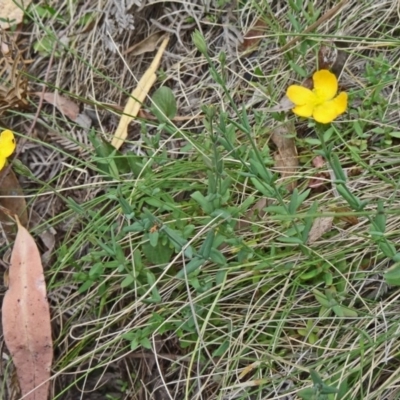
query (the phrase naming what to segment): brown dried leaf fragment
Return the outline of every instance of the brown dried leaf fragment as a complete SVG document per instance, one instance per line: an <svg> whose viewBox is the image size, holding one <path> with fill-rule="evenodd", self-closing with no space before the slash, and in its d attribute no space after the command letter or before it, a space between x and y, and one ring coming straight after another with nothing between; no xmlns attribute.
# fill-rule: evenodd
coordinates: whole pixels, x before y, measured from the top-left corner
<svg viewBox="0 0 400 400"><path fill-rule="evenodd" d="M22 22L24 14L24 9L27 9L32 0L17 1L13 0L0 0L0 29L7 29L18 24Z"/></svg>
<svg viewBox="0 0 400 400"><path fill-rule="evenodd" d="M247 50L251 48L255 48L260 42L262 38L262 33L266 30L267 26L267 25L263 19L259 18L256 22L254 26L245 34L243 42L241 45L241 50Z"/></svg>
<svg viewBox="0 0 400 400"><path fill-rule="evenodd" d="M15 236L15 228L10 217L17 215L19 218L23 226L27 226L28 222L28 218L27 207L23 192L21 188L18 180L11 168L4 168L0 173L0 221L7 236L7 237L11 242Z"/></svg>
<svg viewBox="0 0 400 400"><path fill-rule="evenodd" d="M354 215L350 215L354 213L353 212L349 207L333 207L330 209L334 212L338 214L336 218L345 222L353 226L357 225L359 222L359 220L357 216ZM342 214L348 214L346 215L340 215Z"/></svg>
<svg viewBox="0 0 400 400"><path fill-rule="evenodd" d="M145 53L155 51L157 48L160 42L166 35L166 33L162 31L158 31L150 35L143 40L137 43L130 47L121 54L125 55L128 54L137 56Z"/></svg>
<svg viewBox="0 0 400 400"><path fill-rule="evenodd" d="M318 217L320 218L316 218L313 224L309 233L307 244L311 244L315 242L322 237L323 234L330 231L332 228L333 221L333 217Z"/></svg>
<svg viewBox="0 0 400 400"><path fill-rule="evenodd" d="M277 152L274 153L275 165L276 168L280 173L283 180L293 177L298 168L298 160L297 149L295 145L295 141L293 137L295 133L295 129L293 123L289 122L274 129L271 136L272 140L277 147ZM293 191L297 185L297 181L291 181L287 186L288 191Z"/></svg>
<svg viewBox="0 0 400 400"><path fill-rule="evenodd" d="M337 78L339 78L349 54L342 50L344 43L339 41L332 41L328 42L322 43L318 53L318 69L325 69L329 70L334 73Z"/></svg>
<svg viewBox="0 0 400 400"><path fill-rule="evenodd" d="M9 271L9 287L4 297L2 308L2 322L5 342L17 371L18 379L24 400L47 400L51 373L51 367L53 355L49 306L46 293L46 286L39 252L34 240L30 234L18 221L18 231L11 257L11 265Z"/></svg>
<svg viewBox="0 0 400 400"><path fill-rule="evenodd" d="M43 93L39 92L35 92L31 94L41 97L43 94L43 99L48 103L52 104L54 106L62 113L70 119L75 122L79 114L79 106L72 101L65 97L57 93L47 92Z"/></svg>

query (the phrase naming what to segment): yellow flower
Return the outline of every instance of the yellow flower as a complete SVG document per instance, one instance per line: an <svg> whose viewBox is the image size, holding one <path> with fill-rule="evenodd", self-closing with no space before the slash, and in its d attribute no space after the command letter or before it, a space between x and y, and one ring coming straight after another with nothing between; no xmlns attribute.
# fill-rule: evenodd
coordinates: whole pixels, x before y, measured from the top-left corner
<svg viewBox="0 0 400 400"><path fill-rule="evenodd" d="M347 107L347 93L341 92L337 97L338 84L336 76L328 70L319 70L313 74L314 89L311 90L299 85L291 85L287 90L287 96L291 102L296 105L292 110L295 114L304 117L312 117L318 122L323 123L327 123L331 122L346 111Z"/></svg>
<svg viewBox="0 0 400 400"><path fill-rule="evenodd" d="M4 130L0 135L0 171L4 166L6 162L7 157L9 157L14 151L16 146L13 132L9 130Z"/></svg>

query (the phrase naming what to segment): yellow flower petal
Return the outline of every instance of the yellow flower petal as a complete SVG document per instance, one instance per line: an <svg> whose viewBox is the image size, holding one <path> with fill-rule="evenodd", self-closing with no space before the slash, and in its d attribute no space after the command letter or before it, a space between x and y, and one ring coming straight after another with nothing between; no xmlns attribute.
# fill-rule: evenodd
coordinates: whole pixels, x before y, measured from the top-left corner
<svg viewBox="0 0 400 400"><path fill-rule="evenodd" d="M6 158L10 156L14 151L16 146L13 132L9 130L4 130L0 135L0 158Z"/></svg>
<svg viewBox="0 0 400 400"><path fill-rule="evenodd" d="M333 99L337 92L338 88L338 82L336 76L328 70L319 70L313 74L314 92L320 103Z"/></svg>
<svg viewBox="0 0 400 400"><path fill-rule="evenodd" d="M334 99L330 101L334 104L337 114L340 115L344 113L347 109L348 96L346 92L342 92Z"/></svg>
<svg viewBox="0 0 400 400"><path fill-rule="evenodd" d="M0 155L0 170L2 170L5 164L6 160L6 159L5 157L1 157Z"/></svg>
<svg viewBox="0 0 400 400"><path fill-rule="evenodd" d="M297 106L301 106L307 104L313 105L315 103L316 97L314 93L310 90L302 86L296 85L292 85L288 87L286 94L290 101L292 102Z"/></svg>
<svg viewBox="0 0 400 400"><path fill-rule="evenodd" d="M325 124L332 122L338 115L336 112L335 108L329 107L326 106L327 103L323 103L325 104L320 105L315 108L313 113L313 117L317 122Z"/></svg>
<svg viewBox="0 0 400 400"><path fill-rule="evenodd" d="M303 104L305 105L300 105L293 108L292 111L294 113L299 116L304 117L311 117L313 114L314 109L314 105L312 104Z"/></svg>
<svg viewBox="0 0 400 400"><path fill-rule="evenodd" d="M314 108L313 117L317 122L324 123L329 123L345 112L347 108L347 93L342 92L334 99L326 102Z"/></svg>

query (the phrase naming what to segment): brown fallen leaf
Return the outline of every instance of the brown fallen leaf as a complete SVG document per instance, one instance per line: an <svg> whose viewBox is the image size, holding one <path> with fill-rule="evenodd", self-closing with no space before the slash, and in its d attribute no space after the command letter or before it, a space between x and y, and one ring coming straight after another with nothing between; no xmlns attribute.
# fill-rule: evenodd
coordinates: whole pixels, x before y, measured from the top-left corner
<svg viewBox="0 0 400 400"><path fill-rule="evenodd" d="M18 180L11 168L6 168L0 171L0 222L9 240L12 241L15 234L14 224L10 217L17 215L20 219L22 225L27 226L28 220L27 206L24 198L24 194L21 188Z"/></svg>
<svg viewBox="0 0 400 400"><path fill-rule="evenodd" d="M350 54L341 49L347 44L340 41L331 41L322 43L319 49L318 54L318 69L327 69L334 73L338 79L344 67L344 65L349 55Z"/></svg>
<svg viewBox="0 0 400 400"><path fill-rule="evenodd" d="M312 178L309 181L307 186L310 188L318 188L324 185L328 182L330 181L330 176L328 172L326 171L322 171L314 174ZM316 168L322 168L324 167L326 163L323 157L321 156L316 156L312 161L313 166Z"/></svg>
<svg viewBox="0 0 400 400"><path fill-rule="evenodd" d="M333 217L319 217L315 219L308 236L307 244L311 244L315 242L322 237L323 234L330 231L332 228L333 221Z"/></svg>
<svg viewBox="0 0 400 400"><path fill-rule="evenodd" d="M5 30L22 22L24 14L24 9L27 9L32 0L17 1L13 0L0 0L0 28Z"/></svg>
<svg viewBox="0 0 400 400"><path fill-rule="evenodd" d="M275 167L280 173L283 180L293 177L298 168L298 160L297 151L294 138L288 135L294 136L295 132L295 128L292 122L287 122L287 123L278 127L273 130L271 137L272 140L277 147L277 152L274 153ZM288 191L293 191L297 185L297 181L292 181L287 186Z"/></svg>
<svg viewBox="0 0 400 400"><path fill-rule="evenodd" d="M156 50L160 42L166 35L166 33L162 31L157 31L147 37L143 40L137 43L130 47L121 54L126 55L126 54L135 55L139 55L143 54L147 52L152 52Z"/></svg>
<svg viewBox="0 0 400 400"><path fill-rule="evenodd" d="M2 312L2 323L5 342L15 366L21 390L24 400L47 400L51 373L51 367L53 355L49 306L46 293L46 286L39 252L34 240L27 230L18 221L18 232L12 253L8 279L9 287L3 299Z"/></svg>
<svg viewBox="0 0 400 400"><path fill-rule="evenodd" d="M256 22L254 26L246 33L243 39L243 42L240 47L242 51L245 50L256 47L258 45L262 38L262 34L266 29L267 25L263 19L259 18Z"/></svg>
<svg viewBox="0 0 400 400"><path fill-rule="evenodd" d="M30 94L32 95L41 97L43 94L43 100L51 104L56 107L59 111L65 115L73 121L77 121L76 120L79 114L79 109L78 105L64 96L57 93L50 92L46 92L42 94L41 92L35 92Z"/></svg>
<svg viewBox="0 0 400 400"><path fill-rule="evenodd" d="M339 214L349 214L349 215L338 215L334 218L336 218L345 222L353 226L358 224L359 220L357 216L353 215L351 215L352 214L352 210L348 207L337 207L333 206L330 211L332 211Z"/></svg>
<svg viewBox="0 0 400 400"><path fill-rule="evenodd" d="M160 63L161 59L169 40L169 37L165 37L157 53L150 66L139 81L137 86L132 92L124 109L124 113L121 117L119 124L114 134L111 144L117 149L119 149L127 137L128 133L127 131L129 123L136 117L149 91L156 80L156 72Z"/></svg>

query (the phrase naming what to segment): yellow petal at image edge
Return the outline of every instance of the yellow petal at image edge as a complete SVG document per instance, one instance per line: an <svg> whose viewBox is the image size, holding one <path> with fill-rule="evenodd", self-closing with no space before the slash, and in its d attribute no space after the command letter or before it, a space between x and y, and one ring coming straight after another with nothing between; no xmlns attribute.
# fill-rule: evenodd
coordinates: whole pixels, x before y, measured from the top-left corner
<svg viewBox="0 0 400 400"><path fill-rule="evenodd" d="M304 117L311 117L313 114L314 109L314 105L312 104L304 104L306 105L301 105L297 106L292 109L293 113L294 113L299 116Z"/></svg>
<svg viewBox="0 0 400 400"><path fill-rule="evenodd" d="M0 171L2 170L5 164L6 160L6 159L5 157L1 157L0 155Z"/></svg>
<svg viewBox="0 0 400 400"><path fill-rule="evenodd" d="M0 158L5 158L10 156L14 151L16 146L15 143L14 135L10 130L6 130L1 133L0 138Z"/></svg>
<svg viewBox="0 0 400 400"><path fill-rule="evenodd" d="M294 103L294 104L298 106L302 106L306 104L312 105L315 103L316 97L314 93L310 90L302 86L296 85L292 85L288 87L287 92L286 94L290 101Z"/></svg>
<svg viewBox="0 0 400 400"><path fill-rule="evenodd" d="M321 103L332 99L336 95L338 88L338 84L336 76L328 70L319 70L313 74L314 92L318 99Z"/></svg>

